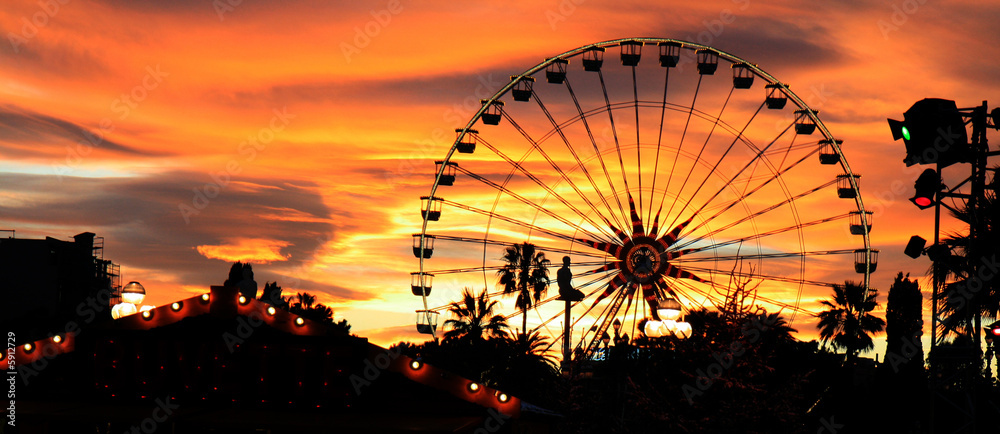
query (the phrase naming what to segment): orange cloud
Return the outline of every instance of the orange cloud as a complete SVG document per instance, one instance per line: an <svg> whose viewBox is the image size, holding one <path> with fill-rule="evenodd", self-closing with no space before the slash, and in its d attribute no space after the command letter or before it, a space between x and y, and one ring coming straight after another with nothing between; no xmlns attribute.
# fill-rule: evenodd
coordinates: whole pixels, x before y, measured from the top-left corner
<svg viewBox="0 0 1000 434"><path fill-rule="evenodd" d="M200 245L196 248L199 253L207 258L223 260L229 262L235 262L266 263L278 261L287 261L290 255L281 254L281 249L290 245L288 241L256 238L233 238L226 240L226 244L220 245Z"/></svg>

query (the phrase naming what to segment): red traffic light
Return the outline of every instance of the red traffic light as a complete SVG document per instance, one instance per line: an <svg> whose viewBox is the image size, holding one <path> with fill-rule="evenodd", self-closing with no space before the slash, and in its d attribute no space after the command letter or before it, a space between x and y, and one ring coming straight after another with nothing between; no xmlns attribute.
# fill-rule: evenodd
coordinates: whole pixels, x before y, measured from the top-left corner
<svg viewBox="0 0 1000 434"><path fill-rule="evenodd" d="M997 321L985 327L984 326L985 335L986 340L993 340L1000 339L1000 321Z"/></svg>
<svg viewBox="0 0 1000 434"><path fill-rule="evenodd" d="M934 205L936 194L941 190L941 180L939 174L933 169L926 169L918 178L915 182L914 186L915 190L915 196L910 199L918 208L925 209Z"/></svg>

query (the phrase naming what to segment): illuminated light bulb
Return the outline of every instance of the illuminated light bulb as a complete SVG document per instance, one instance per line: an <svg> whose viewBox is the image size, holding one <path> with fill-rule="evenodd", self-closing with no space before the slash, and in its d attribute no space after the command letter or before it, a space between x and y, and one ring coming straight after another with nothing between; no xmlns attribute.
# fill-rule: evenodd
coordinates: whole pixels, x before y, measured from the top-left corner
<svg viewBox="0 0 1000 434"><path fill-rule="evenodd" d="M144 319L148 320L149 318L150 320L153 315L152 311L148 310L144 311L142 311L141 315Z"/></svg>
<svg viewBox="0 0 1000 434"><path fill-rule="evenodd" d="M111 312L114 319L118 319L126 316L134 314L138 311L135 305L131 303L124 302L114 305Z"/></svg>
<svg viewBox="0 0 1000 434"><path fill-rule="evenodd" d="M660 329L662 325L662 322L654 320L650 320L646 322L643 330L647 337L653 338L662 336Z"/></svg>
<svg viewBox="0 0 1000 434"><path fill-rule="evenodd" d="M25 353L29 353L33 351L34 350L34 346L30 343L26 343L23 347Z"/></svg>
<svg viewBox="0 0 1000 434"><path fill-rule="evenodd" d="M276 311L276 309L272 306L271 306L267 308L267 313L272 316L275 315Z"/></svg>
<svg viewBox="0 0 1000 434"><path fill-rule="evenodd" d="M203 302L208 302L210 299L210 295L207 293L203 294L200 297Z"/></svg>
<svg viewBox="0 0 1000 434"><path fill-rule="evenodd" d="M59 335L56 335L52 338L53 342L57 343L57 344L62 342L63 338Z"/></svg>
<svg viewBox="0 0 1000 434"><path fill-rule="evenodd" d="M673 334L677 329L677 322L673 320L665 320L667 321L662 321L661 326L661 334L666 335Z"/></svg>
<svg viewBox="0 0 1000 434"><path fill-rule="evenodd" d="M241 294L238 298L238 300L239 304L243 305L247 304L248 301L246 297L242 295Z"/></svg>
<svg viewBox="0 0 1000 434"><path fill-rule="evenodd" d="M180 310L182 306L182 303L180 302L173 302L171 305L171 309L175 312Z"/></svg>
<svg viewBox="0 0 1000 434"><path fill-rule="evenodd" d="M300 317L299 317L295 319L295 324L299 326L305 325L304 324L304 319Z"/></svg>
<svg viewBox="0 0 1000 434"><path fill-rule="evenodd" d="M671 309L657 309L657 313L661 320L676 320L680 317L681 311L677 309Z"/></svg>
<svg viewBox="0 0 1000 434"><path fill-rule="evenodd" d="M502 403L505 403L509 401L511 399L510 398L507 394L503 393L500 393L498 396L498 401Z"/></svg>
<svg viewBox="0 0 1000 434"><path fill-rule="evenodd" d="M416 370L418 370L422 367L422 363L421 362L417 360L414 360L410 362L410 365L411 369Z"/></svg>
<svg viewBox="0 0 1000 434"><path fill-rule="evenodd" d="M123 302L138 305L142 303L146 295L146 291L142 285L137 281L130 282L122 289L121 298Z"/></svg>
<svg viewBox="0 0 1000 434"><path fill-rule="evenodd" d="M480 389L480 385L479 384L475 382L471 382L468 386L469 391L474 393L478 391Z"/></svg>
<svg viewBox="0 0 1000 434"><path fill-rule="evenodd" d="M678 322L676 325L675 335L681 339L685 339L691 336L692 332L692 327L690 323L686 322Z"/></svg>

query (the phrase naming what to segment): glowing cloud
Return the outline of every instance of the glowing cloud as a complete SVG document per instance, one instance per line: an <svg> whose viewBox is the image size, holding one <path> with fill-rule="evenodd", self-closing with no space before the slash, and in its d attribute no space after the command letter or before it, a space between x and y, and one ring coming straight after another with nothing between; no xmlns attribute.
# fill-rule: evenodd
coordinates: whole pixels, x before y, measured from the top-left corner
<svg viewBox="0 0 1000 434"><path fill-rule="evenodd" d="M290 255L282 255L281 249L290 245L288 241L256 238L233 238L224 240L226 244L218 245L200 245L196 247L197 251L206 258L223 260L229 262L268 263L278 261L287 261Z"/></svg>

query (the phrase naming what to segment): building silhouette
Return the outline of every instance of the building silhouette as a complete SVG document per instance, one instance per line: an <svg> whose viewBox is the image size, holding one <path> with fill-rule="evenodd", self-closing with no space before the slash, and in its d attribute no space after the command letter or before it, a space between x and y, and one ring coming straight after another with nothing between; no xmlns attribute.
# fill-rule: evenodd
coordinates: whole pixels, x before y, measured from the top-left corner
<svg viewBox="0 0 1000 434"><path fill-rule="evenodd" d="M212 286L210 292L125 317L89 324L80 330L29 342L19 341L14 354L19 379L17 413L23 432L135 432L223 432L227 433L374 432L513 432L522 408L519 399L393 351L379 347L327 324L308 320L266 302L241 296L237 286Z"/></svg>
<svg viewBox="0 0 1000 434"><path fill-rule="evenodd" d="M49 237L42 239L15 238L14 231L4 231L8 234L0 240L0 328L15 333L18 340L34 340L97 320L111 318L108 307L120 288L119 266L103 258L104 239L88 231L74 236L72 242Z"/></svg>

